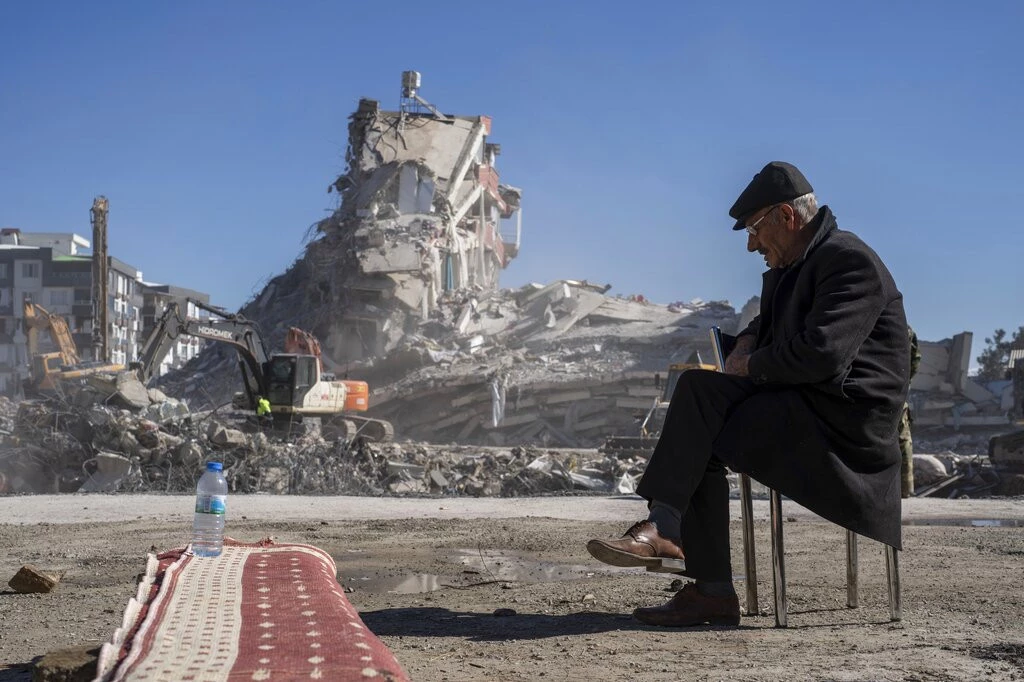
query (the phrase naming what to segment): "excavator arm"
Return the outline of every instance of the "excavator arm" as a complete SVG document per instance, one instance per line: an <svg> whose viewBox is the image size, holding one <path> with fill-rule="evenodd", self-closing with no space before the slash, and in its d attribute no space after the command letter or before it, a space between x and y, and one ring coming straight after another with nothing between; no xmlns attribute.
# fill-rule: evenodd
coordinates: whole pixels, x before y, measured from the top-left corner
<svg viewBox="0 0 1024 682"><path fill-rule="evenodd" d="M284 344L284 352L292 354L313 355L318 359L321 371L323 370L323 360L321 347L317 338L311 333L296 327L290 327L287 332Z"/></svg>
<svg viewBox="0 0 1024 682"><path fill-rule="evenodd" d="M176 301L169 303L143 345L139 362L134 365L141 381L148 384L166 355L181 336L195 337L232 345L237 352L247 394L251 404L255 406L260 396L266 394L267 384L265 369L269 356L257 323L238 314L231 314L193 299L188 299L193 305L218 315L221 319L202 320L183 316Z"/></svg>
<svg viewBox="0 0 1024 682"><path fill-rule="evenodd" d="M38 353L38 331L46 328L57 347L61 357L61 362L68 367L78 365L81 361L74 341L67 323L63 317L51 313L41 306L26 298L23 305L23 317L25 321L25 329L29 354L34 355Z"/></svg>

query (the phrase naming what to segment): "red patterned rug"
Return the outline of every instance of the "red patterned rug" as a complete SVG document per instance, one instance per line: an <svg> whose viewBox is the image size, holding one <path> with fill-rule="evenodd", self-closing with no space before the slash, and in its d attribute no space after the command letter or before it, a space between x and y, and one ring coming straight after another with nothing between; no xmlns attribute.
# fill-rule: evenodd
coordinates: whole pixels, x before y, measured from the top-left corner
<svg viewBox="0 0 1024 682"><path fill-rule="evenodd" d="M276 544L269 540L248 545L228 538L223 553L217 558L196 558L184 548L149 557L146 574L135 597L129 603L121 626L100 652L97 681L136 681L347 680L408 681L406 674L386 646L368 630L336 581L336 566L328 553L310 545Z"/></svg>

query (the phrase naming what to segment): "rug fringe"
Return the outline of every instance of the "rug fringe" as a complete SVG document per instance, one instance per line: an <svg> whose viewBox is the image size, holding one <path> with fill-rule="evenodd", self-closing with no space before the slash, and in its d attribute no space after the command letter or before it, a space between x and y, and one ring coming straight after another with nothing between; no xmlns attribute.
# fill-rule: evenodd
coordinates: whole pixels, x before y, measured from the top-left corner
<svg viewBox="0 0 1024 682"><path fill-rule="evenodd" d="M136 595L130 599L126 607L121 626L115 630L109 642L103 644L98 657L97 672L94 682L103 682L111 673L116 666L121 648L128 633L134 628L143 604L147 602L159 568L159 561L155 553L147 553L147 560L146 569L138 585Z"/></svg>

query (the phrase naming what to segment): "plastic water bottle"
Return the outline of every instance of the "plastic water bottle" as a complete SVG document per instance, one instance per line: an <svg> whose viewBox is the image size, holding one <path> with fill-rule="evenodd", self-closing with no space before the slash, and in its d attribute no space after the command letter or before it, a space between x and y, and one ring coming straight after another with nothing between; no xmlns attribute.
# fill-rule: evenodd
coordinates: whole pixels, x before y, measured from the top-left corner
<svg viewBox="0 0 1024 682"><path fill-rule="evenodd" d="M221 462L208 462L205 473L198 480L192 540L193 554L198 557L215 557L221 554L223 545L227 492L227 484L222 472L223 467Z"/></svg>

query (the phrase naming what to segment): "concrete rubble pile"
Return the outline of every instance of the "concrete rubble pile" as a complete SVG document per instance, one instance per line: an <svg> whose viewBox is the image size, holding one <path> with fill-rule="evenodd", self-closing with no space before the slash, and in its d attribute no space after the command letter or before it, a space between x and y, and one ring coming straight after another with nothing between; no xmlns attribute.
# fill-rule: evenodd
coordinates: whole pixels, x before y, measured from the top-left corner
<svg viewBox="0 0 1024 682"><path fill-rule="evenodd" d="M372 396L375 413L398 424L407 437L435 442L481 443L497 445L531 443L564 447L599 447L609 435L635 434L637 416L645 413L662 389L654 383L657 374L664 376L670 361L683 362L696 352L711 361L708 328L719 325L733 332L738 320L728 304L698 302L670 307L608 297L575 283L563 281L541 288L528 287L515 293L519 304L502 315L507 326L492 334L477 333L454 338L449 344L425 348L421 339L412 340L400 362L408 363L400 378Z"/></svg>
<svg viewBox="0 0 1024 682"><path fill-rule="evenodd" d="M427 494L512 496L574 491L631 492L643 467L643 460L608 457L592 451L434 446L414 443L379 444L324 440L315 430L298 435L263 427L239 414L191 413L185 404L152 389L148 390L129 374L96 380L77 394L16 403L0 398L0 418L5 427L5 444L0 453L0 493L83 492L192 492L205 460L222 460L232 491L304 494Z"/></svg>
<svg viewBox="0 0 1024 682"><path fill-rule="evenodd" d="M398 438L440 443L597 447L609 435L634 433L637 414L644 414L660 391L654 377L664 374L670 362L683 362L696 352L709 362L711 358L708 330L712 325L735 332L738 317L732 307L722 302L663 305L612 297L589 283L564 280L543 287L531 285L512 291L504 290L441 306L430 323L401 338L386 356L345 364L343 373L371 384L371 416L393 422ZM219 395L205 406L227 403L240 382L233 353L206 352L183 370L160 383L168 392L187 395L191 405ZM328 356L326 366L338 368L340 363Z"/></svg>

